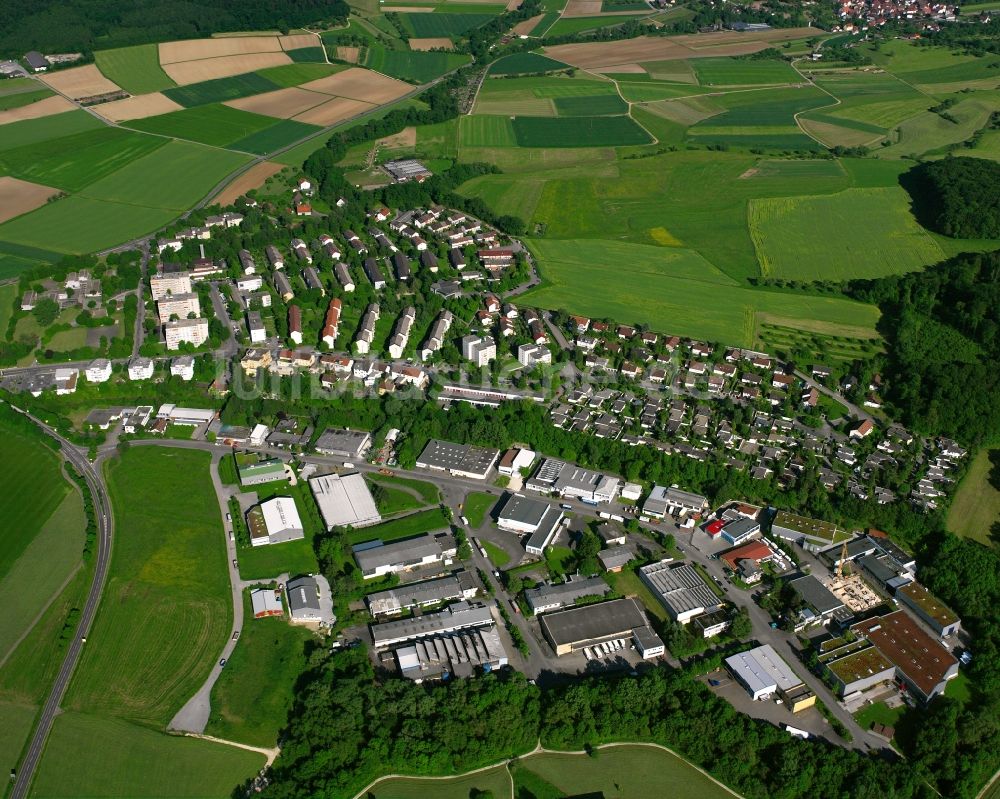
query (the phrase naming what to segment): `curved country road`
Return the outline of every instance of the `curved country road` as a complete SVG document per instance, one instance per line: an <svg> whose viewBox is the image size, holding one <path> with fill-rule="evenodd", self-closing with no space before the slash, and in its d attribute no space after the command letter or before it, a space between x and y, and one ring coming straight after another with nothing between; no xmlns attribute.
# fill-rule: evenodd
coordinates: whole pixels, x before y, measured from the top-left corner
<svg viewBox="0 0 1000 799"><path fill-rule="evenodd" d="M113 529L113 519L107 490L99 470L88 461L84 453L46 424L29 413L12 405L14 409L26 416L59 444L65 457L84 478L91 493L97 525L97 558L93 580L76 633L71 641L51 691L44 705L26 754L20 764L10 796L14 799L25 799L61 702L85 644L80 640L88 635L98 607L109 567Z"/></svg>

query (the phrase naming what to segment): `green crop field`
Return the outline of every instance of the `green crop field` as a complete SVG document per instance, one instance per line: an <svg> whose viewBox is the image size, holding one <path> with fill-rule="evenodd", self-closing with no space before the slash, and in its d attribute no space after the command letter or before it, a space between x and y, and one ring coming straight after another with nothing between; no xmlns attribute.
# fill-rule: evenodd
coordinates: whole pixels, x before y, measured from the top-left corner
<svg viewBox="0 0 1000 799"><path fill-rule="evenodd" d="M80 254L104 249L153 231L170 221L178 213L162 209L96 200L77 196L70 196L0 225L0 241L37 247L53 247L64 253ZM55 241L51 233L55 229L61 233Z"/></svg>
<svg viewBox="0 0 1000 799"><path fill-rule="evenodd" d="M293 87L343 71L348 68L347 65L339 64L311 63L296 63L289 65L284 65L262 69L253 74L281 88Z"/></svg>
<svg viewBox="0 0 1000 799"><path fill-rule="evenodd" d="M513 120L513 127L518 147L591 147L648 144L651 140L648 134L628 116L608 116L604 117L569 117L565 118L517 117Z"/></svg>
<svg viewBox="0 0 1000 799"><path fill-rule="evenodd" d="M51 97L54 93L47 89L42 88L35 91L27 92L20 92L0 95L0 111L10 110L16 108L24 107L47 97Z"/></svg>
<svg viewBox="0 0 1000 799"><path fill-rule="evenodd" d="M290 145L322 129L318 126L289 119L279 121L275 124L232 142L228 145L230 149L264 155L273 151Z"/></svg>
<svg viewBox="0 0 1000 799"><path fill-rule="evenodd" d="M539 53L531 52L523 52L506 56L494 62L489 71L490 75L519 75L546 72L569 68L569 65Z"/></svg>
<svg viewBox="0 0 1000 799"><path fill-rule="evenodd" d="M517 142L514 133L514 129L510 119L504 116L473 115L460 117L460 131L459 135L462 146L485 147L494 147L515 146Z"/></svg>
<svg viewBox="0 0 1000 799"><path fill-rule="evenodd" d="M164 146L134 161L106 177L86 187L80 194L86 198L133 204L143 204L151 207L180 211L186 210L199 200L224 177L249 160L245 155L201 146L197 144L172 140Z"/></svg>
<svg viewBox="0 0 1000 799"><path fill-rule="evenodd" d="M129 126L137 130L185 139L218 147L223 147L276 125L275 118L246 111L219 104L211 104L131 121Z"/></svg>
<svg viewBox="0 0 1000 799"><path fill-rule="evenodd" d="M943 252L927 232L914 219L909 209L909 198L901 188L849 189L839 194L816 197L775 198L751 201L749 213L750 232L756 247L764 276L800 280L843 280L861 277L875 277L917 270L944 259Z"/></svg>
<svg viewBox="0 0 1000 799"><path fill-rule="evenodd" d="M412 37L421 38L458 37L485 24L494 18L494 14L474 13L455 13L441 12L427 13L419 12L398 15L402 23Z"/></svg>
<svg viewBox="0 0 1000 799"><path fill-rule="evenodd" d="M47 140L54 139L97 128L103 128L104 124L91 114L81 109L40 118L20 121L0 126L0 151L37 143Z"/></svg>
<svg viewBox="0 0 1000 799"><path fill-rule="evenodd" d="M279 730L285 725L293 700L293 691L296 681L306 668L308 642L317 640L311 631L303 627L289 624L286 618L270 618L254 619L249 594L244 594L244 626L241 636L220 677L213 688L211 698L211 715L205 733L217 737L265 747L276 746Z"/></svg>
<svg viewBox="0 0 1000 799"><path fill-rule="evenodd" d="M189 107L232 100L278 89L281 85L256 73L248 73L240 75L211 80L165 90L164 94L182 106ZM294 68L303 65L288 65Z"/></svg>
<svg viewBox="0 0 1000 799"><path fill-rule="evenodd" d="M325 49L318 45L314 47L298 48L286 51L286 55L294 62L299 63L314 63L321 64L325 63Z"/></svg>
<svg viewBox="0 0 1000 799"><path fill-rule="evenodd" d="M167 139L135 133L116 127L102 127L59 138L22 146L0 152L0 167L16 177L69 191L77 191L141 157L167 144Z"/></svg>
<svg viewBox="0 0 1000 799"><path fill-rule="evenodd" d="M538 37L542 36L551 28L553 24L559 20L560 16L559 12L546 12L532 30L529 35Z"/></svg>
<svg viewBox="0 0 1000 799"><path fill-rule="evenodd" d="M168 735L122 721L97 717L88 713L64 712L56 719L32 787L32 796L56 798L83 797L128 797L135 799L170 797L177 799L229 798L235 786L252 777L264 764L266 758L261 754L207 741Z"/></svg>
<svg viewBox="0 0 1000 799"><path fill-rule="evenodd" d="M786 61L774 59L762 60L749 60L733 58L702 58L692 60L691 64L700 84L704 86L784 84L802 82L802 78Z"/></svg>
<svg viewBox="0 0 1000 799"><path fill-rule="evenodd" d="M157 44L145 44L135 46L95 52L94 56L97 67L109 79L130 93L136 95L161 91L176 86L160 65Z"/></svg>
<svg viewBox="0 0 1000 799"><path fill-rule="evenodd" d="M638 82L631 81L636 76L628 75L625 80L619 81L619 87L622 95L627 101L636 102L646 102L666 100L703 93L707 90L700 87L684 84L648 81Z"/></svg>
<svg viewBox="0 0 1000 799"><path fill-rule="evenodd" d="M988 545L995 542L991 537L992 528L1000 521L1000 490L990 482L991 472L1000 468L992 466L994 461L1000 463L1000 450L984 450L979 452L959 486L947 515L947 526L954 533Z"/></svg>
<svg viewBox="0 0 1000 799"><path fill-rule="evenodd" d="M617 27L629 21L641 18L646 15L623 15L619 16L575 17L558 19L544 34L546 38L560 36L570 35L607 27Z"/></svg>
<svg viewBox="0 0 1000 799"><path fill-rule="evenodd" d="M649 325L652 330L750 347L756 339L757 314L807 322L833 330L842 326L869 330L871 335L879 313L875 307L838 298L805 296L753 289L737 283L690 250L594 240L559 241L529 240L529 246L537 258L544 285L523 294L523 302L553 309L564 308L569 312ZM610 296L607 288L609 269L616 275L616 289Z"/></svg>
<svg viewBox="0 0 1000 799"><path fill-rule="evenodd" d="M818 107L830 105L832 101L829 96L815 88L793 89L781 89L729 93L712 99L727 110L705 122L698 124L716 127L783 126L795 127L794 114Z"/></svg>
<svg viewBox="0 0 1000 799"><path fill-rule="evenodd" d="M5 519L5 533L0 538L0 579L7 575L42 529L48 519L60 505L69 490L69 486L60 473L60 458L40 441L19 432L5 424L0 429L0 456L8 463L17 463L17 471L7 472L4 491L0 492L0 518Z"/></svg>
<svg viewBox="0 0 1000 799"><path fill-rule="evenodd" d="M107 465L106 470L115 519L116 536L110 571L98 614L63 707L131 719L153 726L164 726L202 683L229 634L232 612L226 559L225 538L217 499L209 477L210 456L203 452L155 447L134 447Z"/></svg>
<svg viewBox="0 0 1000 799"><path fill-rule="evenodd" d="M558 114L564 116L584 117L589 116L620 115L627 113L628 109L628 104L615 94L603 94L594 96L566 97L558 97L553 100Z"/></svg>
<svg viewBox="0 0 1000 799"><path fill-rule="evenodd" d="M367 48L364 62L365 66L393 77L417 83L426 83L469 62L469 56L457 53L392 50L376 45Z"/></svg>

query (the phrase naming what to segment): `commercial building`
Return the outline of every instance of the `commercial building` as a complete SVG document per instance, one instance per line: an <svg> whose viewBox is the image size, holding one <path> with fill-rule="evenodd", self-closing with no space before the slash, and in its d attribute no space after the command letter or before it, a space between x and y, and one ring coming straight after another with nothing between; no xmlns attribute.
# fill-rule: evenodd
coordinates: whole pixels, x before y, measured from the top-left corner
<svg viewBox="0 0 1000 799"><path fill-rule="evenodd" d="M923 585L913 582L899 588L895 595L897 600L912 611L921 621L942 638L956 634L960 630L961 622L957 614L930 593Z"/></svg>
<svg viewBox="0 0 1000 799"><path fill-rule="evenodd" d="M543 493L553 493L563 497L576 498L591 504L610 503L619 493L621 482L618 478L582 468L560 460L547 458L541 464L535 474L526 483L527 489Z"/></svg>
<svg viewBox="0 0 1000 799"><path fill-rule="evenodd" d="M536 453L530 449L513 448L505 452L498 465L497 469L500 474L510 476L520 472L520 470L529 468L534 461Z"/></svg>
<svg viewBox="0 0 1000 799"><path fill-rule="evenodd" d="M445 635L459 630L493 625L494 621L490 607L482 605L472 605L463 601L454 604L439 612L403 619L370 625L374 646L378 649L382 649L406 642L429 637Z"/></svg>
<svg viewBox="0 0 1000 799"><path fill-rule="evenodd" d="M866 638L894 665L898 679L904 680L913 694L926 702L945 690L947 682L958 674L959 662L940 642L922 629L919 624L904 611L900 610L881 617L873 617L850 627L855 634Z"/></svg>
<svg viewBox="0 0 1000 799"><path fill-rule="evenodd" d="M725 661L727 668L734 678L745 688L755 701L767 700L776 694L782 698L793 712L797 712L815 704L816 696L804 686L803 682L768 643L745 652L728 657Z"/></svg>
<svg viewBox="0 0 1000 799"><path fill-rule="evenodd" d="M622 598L553 612L540 617L540 626L546 638L552 646L557 656L567 655L589 647L621 639L632 639L642 657L649 658L662 655L664 651L663 643L650 627L647 618L634 599Z"/></svg>
<svg viewBox="0 0 1000 799"><path fill-rule="evenodd" d="M487 672L508 664L508 657L496 628L491 626L462 630L450 635L421 638L410 645L397 649L395 653L401 676L419 682L430 679L443 679L451 676L460 677L471 676L477 667Z"/></svg>
<svg viewBox="0 0 1000 799"><path fill-rule="evenodd" d="M681 516L700 513L708 507L707 499L703 496L674 487L667 487L655 485L642 507L642 513L653 518L661 519L670 514L675 514Z"/></svg>
<svg viewBox="0 0 1000 799"><path fill-rule="evenodd" d="M584 597L605 596L610 590L610 586L601 577L592 577L573 580L557 585L544 585L540 587L525 590L525 600L535 615L573 605L579 599Z"/></svg>
<svg viewBox="0 0 1000 799"><path fill-rule="evenodd" d="M748 541L759 534L761 527L757 521L751 518L745 517L740 517L724 525L722 529L722 537L729 543L735 546L742 544Z"/></svg>
<svg viewBox="0 0 1000 799"><path fill-rule="evenodd" d="M266 457L253 453L244 452L233 454L241 487L251 486L279 480L288 480L288 475L284 463L280 459Z"/></svg>
<svg viewBox="0 0 1000 799"><path fill-rule="evenodd" d="M294 499L290 497L276 497L262 503L251 510L247 515L247 520L252 547L304 539L304 529Z"/></svg>
<svg viewBox="0 0 1000 799"><path fill-rule="evenodd" d="M614 573L620 572L631 560L635 559L635 554L628 546L620 545L601 550L598 554L598 559L606 571Z"/></svg>
<svg viewBox="0 0 1000 799"><path fill-rule="evenodd" d="M410 609L432 605L448 601L460 600L473 598L477 592L474 581L468 572L461 570L452 575L421 582L400 585L391 589L371 594L365 598L370 612L373 616L397 614Z"/></svg>
<svg viewBox="0 0 1000 799"><path fill-rule="evenodd" d="M167 322L164 326L164 335L167 350L177 350L183 342L196 347L200 346L208 340L209 334L208 320L202 318L196 319L183 319Z"/></svg>
<svg viewBox="0 0 1000 799"><path fill-rule="evenodd" d="M167 403L160 406L156 416L170 424L196 427L209 424L216 418L216 411L211 409L189 408Z"/></svg>
<svg viewBox="0 0 1000 799"><path fill-rule="evenodd" d="M421 182L433 174L422 164L414 159L403 159L401 160L390 161L383 164L383 169L397 182L407 182L411 180Z"/></svg>
<svg viewBox="0 0 1000 799"><path fill-rule="evenodd" d="M330 627L337 621L333 610L332 597L328 581L321 575L299 576L286 584L286 592L291 622L318 627Z"/></svg>
<svg viewBox="0 0 1000 799"><path fill-rule="evenodd" d="M380 523L382 519L364 477L358 472L343 475L333 474L319 476L309 479L309 485L328 531L337 526L365 527Z"/></svg>
<svg viewBox="0 0 1000 799"><path fill-rule="evenodd" d="M814 549L828 546L847 537L847 532L838 529L834 523L826 522L796 515L785 511L779 511L772 524L772 532L774 536L799 544L808 549Z"/></svg>
<svg viewBox="0 0 1000 799"><path fill-rule="evenodd" d="M758 565L772 559L775 553L766 542L758 539L749 542L720 554L720 559L733 571L739 571L741 561L748 560Z"/></svg>
<svg viewBox="0 0 1000 799"><path fill-rule="evenodd" d="M315 442L316 452L329 456L363 460L371 446L372 441L371 434L366 431L344 429L340 430L328 429Z"/></svg>
<svg viewBox="0 0 1000 799"><path fill-rule="evenodd" d="M894 666L883 653L867 639L862 639L840 645L819 654L819 660L836 682L838 695L844 697L894 679L896 671Z"/></svg>
<svg viewBox="0 0 1000 799"><path fill-rule="evenodd" d="M685 624L698 615L717 609L720 605L720 600L694 568L686 563L672 563L668 559L639 568L640 578L654 594L676 622Z"/></svg>
<svg viewBox="0 0 1000 799"><path fill-rule="evenodd" d="M426 446L416 461L416 466L437 471L445 471L452 475L477 479L485 479L491 471L499 456L499 450L432 439Z"/></svg>
<svg viewBox="0 0 1000 799"><path fill-rule="evenodd" d="M509 494L506 501L498 514L497 522L500 527L520 535L526 535L525 549L530 554L541 555L557 534L563 517L562 511L551 503L519 494Z"/></svg>
<svg viewBox="0 0 1000 799"><path fill-rule="evenodd" d="M284 609L280 592L269 588L251 590L250 595L254 618L262 618L274 616L284 616Z"/></svg>
<svg viewBox="0 0 1000 799"><path fill-rule="evenodd" d="M801 599L805 606L799 613L798 628L833 620L841 624L849 623L852 619L853 615L844 602L834 594L821 582L814 575L806 575L789 581L791 586Z"/></svg>
<svg viewBox="0 0 1000 799"><path fill-rule="evenodd" d="M445 563L446 557L445 552L436 536L425 534L413 538L385 543L377 540L353 547L354 556L365 580L393 573L400 573L431 564Z"/></svg>

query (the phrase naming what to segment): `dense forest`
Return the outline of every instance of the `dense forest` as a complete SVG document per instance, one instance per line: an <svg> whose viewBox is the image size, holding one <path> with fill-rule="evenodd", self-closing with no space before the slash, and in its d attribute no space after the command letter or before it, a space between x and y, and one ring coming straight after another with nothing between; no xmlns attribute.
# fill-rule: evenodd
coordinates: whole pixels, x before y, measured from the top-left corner
<svg viewBox="0 0 1000 799"><path fill-rule="evenodd" d="M184 0L34 0L34 2L0 2L0 56L19 57L32 48L48 53L90 51L151 42L202 37L215 32L276 29L283 30L318 22L341 23L348 17L349 7L343 0L201 0L195 3Z"/></svg>
<svg viewBox="0 0 1000 799"><path fill-rule="evenodd" d="M948 435L972 446L996 441L1000 431L1000 404L996 400L1000 387L1000 251L990 253L964 254L920 272L849 283L848 293L856 299L877 304L883 313L880 327L888 345L883 374L889 385L888 399L896 416L919 432ZM987 164L975 158L977 164Z"/></svg>
<svg viewBox="0 0 1000 799"><path fill-rule="evenodd" d="M919 164L903 177L902 182L911 194L915 214L926 227L948 236L959 238L1000 238L1000 164L985 159L965 157L949 157L940 160Z"/></svg>

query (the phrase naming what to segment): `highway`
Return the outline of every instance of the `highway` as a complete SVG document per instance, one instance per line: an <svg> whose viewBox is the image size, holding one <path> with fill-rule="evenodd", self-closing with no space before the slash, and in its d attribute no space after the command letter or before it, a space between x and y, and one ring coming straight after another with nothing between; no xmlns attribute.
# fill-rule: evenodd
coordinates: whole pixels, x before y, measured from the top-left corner
<svg viewBox="0 0 1000 799"><path fill-rule="evenodd" d="M29 789L61 702L84 647L83 641L89 633L99 605L110 562L114 522L110 502L99 464L90 464L84 453L43 422L21 409L11 406L30 419L59 444L65 457L85 479L92 496L97 526L97 550L93 581L81 614L76 635L72 638L57 676L42 710L27 751L20 764L10 795L12 799L26 799Z"/></svg>

